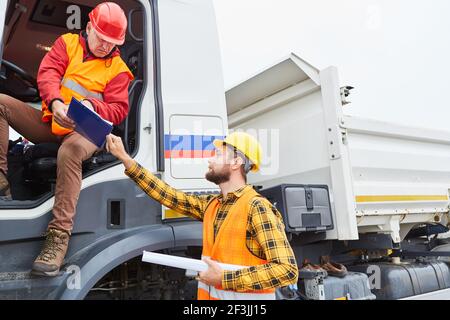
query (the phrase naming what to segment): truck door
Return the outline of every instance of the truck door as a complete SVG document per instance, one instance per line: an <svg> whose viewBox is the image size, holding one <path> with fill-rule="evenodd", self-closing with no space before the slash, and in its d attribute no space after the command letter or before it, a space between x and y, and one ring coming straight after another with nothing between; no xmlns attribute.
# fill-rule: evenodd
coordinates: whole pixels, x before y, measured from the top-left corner
<svg viewBox="0 0 450 320"><path fill-rule="evenodd" d="M174 187L185 190L210 190L218 188L203 178L207 168L207 160L213 153L212 140L225 136L227 128L226 108L219 45L214 9L211 0L185 0L181 1L167 0L157 2L159 37L160 74L161 92L160 102L163 107L161 121L164 133L161 134L160 159L159 168L163 173L164 180Z"/></svg>
<svg viewBox="0 0 450 320"><path fill-rule="evenodd" d="M6 34L4 35L5 18L6 18L7 9L9 9L9 11L13 11L12 8L8 8L8 3L12 4L17 1L1 1L0 4L0 35L3 35L3 38L0 38L1 39L0 50L0 56L1 58L3 54L4 42ZM15 14L12 12L9 15L9 19L12 19L11 15Z"/></svg>

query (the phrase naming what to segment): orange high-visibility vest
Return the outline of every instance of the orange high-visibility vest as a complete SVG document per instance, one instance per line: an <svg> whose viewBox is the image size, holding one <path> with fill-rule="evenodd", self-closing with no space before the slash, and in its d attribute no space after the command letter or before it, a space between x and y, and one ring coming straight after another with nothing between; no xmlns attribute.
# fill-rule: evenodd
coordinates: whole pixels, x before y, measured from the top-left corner
<svg viewBox="0 0 450 320"><path fill-rule="evenodd" d="M61 82L60 92L65 104L69 104L73 96L79 100L90 97L103 100L103 93L108 82L122 72L128 73L131 79L134 77L124 62L119 55L113 57L108 59L95 59L83 62L83 48L79 41L79 35L70 33L61 35L66 45L66 49L69 60L69 64ZM43 100L42 105L43 116L41 121L48 122L52 121L52 133L56 135L65 135L73 131L59 125L55 122L51 112Z"/></svg>
<svg viewBox="0 0 450 320"><path fill-rule="evenodd" d="M206 210L203 221L203 248L202 257L209 257L213 260L218 262L243 266L255 266L265 264L268 262L257 257L250 252L246 245L246 233L248 216L252 200L256 197L262 197L252 188L247 188L244 193L233 206L228 213L219 230L214 240L214 229L213 224L220 206L220 202L217 198L211 201ZM275 299L275 289L240 292L225 290L220 286L209 286L199 280L198 285L198 300L238 300L242 299L249 300L270 300Z"/></svg>

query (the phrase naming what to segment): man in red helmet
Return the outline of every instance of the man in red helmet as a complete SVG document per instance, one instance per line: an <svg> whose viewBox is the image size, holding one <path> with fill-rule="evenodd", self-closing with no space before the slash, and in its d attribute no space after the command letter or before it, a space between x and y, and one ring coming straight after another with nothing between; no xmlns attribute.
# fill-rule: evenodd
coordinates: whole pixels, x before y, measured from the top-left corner
<svg viewBox="0 0 450 320"><path fill-rule="evenodd" d="M98 148L74 130L74 123L67 115L68 105L72 97L82 100L85 105L95 111L103 118L117 125L124 120L128 112L128 86L133 77L130 71L120 56L117 46L124 44L127 24L127 20L123 11L116 3L105 2L98 5L89 15L90 20L85 29L79 35L70 33L60 36L43 59L38 72L37 81L42 101L42 111L37 110L23 102L9 96L0 94L0 195L5 199L11 198L7 176L8 126L12 127L20 134L35 144L50 142L60 143L57 159L57 177L53 210L53 220L49 223L43 248L33 265L33 274L53 276L58 274L67 251L69 239L73 228L73 220L81 186L82 174L82 162L92 156Z"/></svg>

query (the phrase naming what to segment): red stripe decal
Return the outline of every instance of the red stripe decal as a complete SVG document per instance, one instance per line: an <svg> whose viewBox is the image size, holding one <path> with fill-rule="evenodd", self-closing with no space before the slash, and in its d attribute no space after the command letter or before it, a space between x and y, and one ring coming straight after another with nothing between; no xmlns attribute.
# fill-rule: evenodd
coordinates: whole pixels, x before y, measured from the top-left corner
<svg viewBox="0 0 450 320"><path fill-rule="evenodd" d="M165 150L165 158L209 158L214 156L214 150Z"/></svg>

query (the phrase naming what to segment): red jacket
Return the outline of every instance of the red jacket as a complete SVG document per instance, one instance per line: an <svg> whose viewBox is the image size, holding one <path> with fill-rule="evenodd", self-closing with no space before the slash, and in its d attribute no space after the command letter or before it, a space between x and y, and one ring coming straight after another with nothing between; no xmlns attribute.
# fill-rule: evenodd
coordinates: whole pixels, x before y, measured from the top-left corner
<svg viewBox="0 0 450 320"><path fill-rule="evenodd" d="M67 55L65 42L60 36L55 42L52 48L44 57L40 65L37 77L38 86L42 100L49 106L55 100L63 100L60 94L60 85L69 62L69 59ZM93 105L95 110L101 117L118 125L124 120L128 113L128 87L131 80L126 73L120 73L108 83L103 94L103 101L89 97L88 99ZM80 33L80 43L84 50L83 59L85 61L93 59L103 59L94 56L87 47L86 38ZM120 54L117 48L107 57L116 56Z"/></svg>

